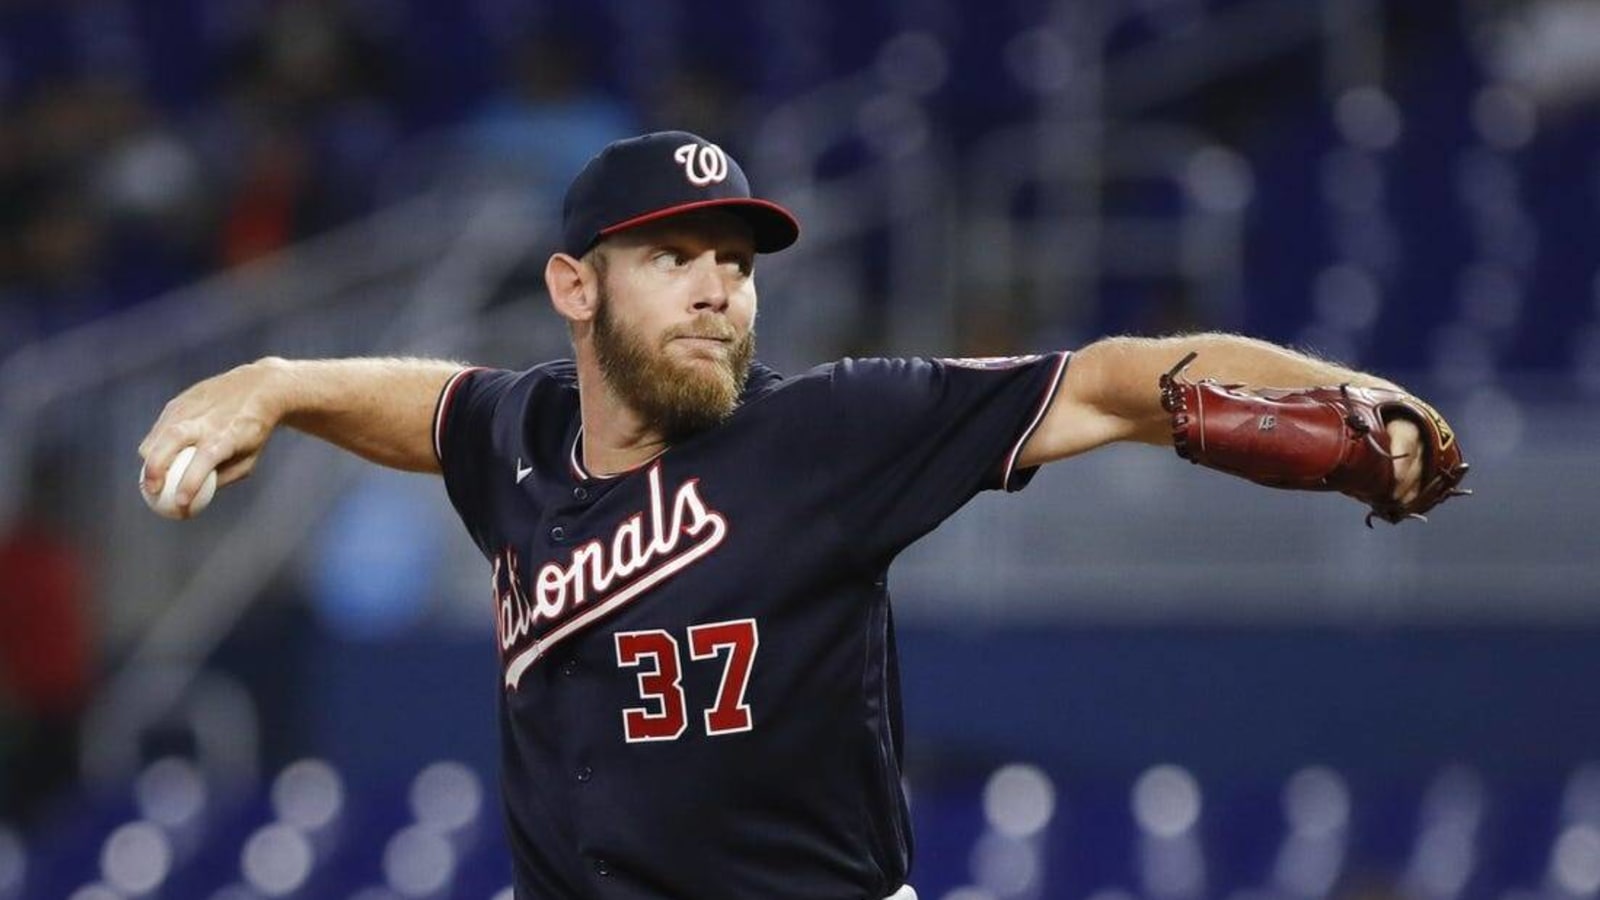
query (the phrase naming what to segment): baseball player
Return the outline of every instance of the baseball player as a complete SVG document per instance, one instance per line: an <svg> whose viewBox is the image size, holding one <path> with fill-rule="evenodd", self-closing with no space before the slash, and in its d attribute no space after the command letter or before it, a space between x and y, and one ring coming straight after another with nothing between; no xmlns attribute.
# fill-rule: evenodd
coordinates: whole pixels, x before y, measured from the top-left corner
<svg viewBox="0 0 1600 900"><path fill-rule="evenodd" d="M295 427L388 467L442 474L447 493L490 568L500 657L499 711L503 795L518 898L787 898L861 900L907 896L913 846L901 781L902 730L887 570L898 553L983 490L1020 491L1040 465L1124 440L1176 446L1185 458L1276 486L1349 492L1390 522L1418 514L1455 492L1465 468L1453 435L1436 413L1390 383L1247 338L1225 335L1105 339L1073 352L1000 359L848 359L786 377L753 360L757 257L792 245L800 226L781 205L753 197L742 169L712 142L682 131L614 142L588 164L566 194L561 248L544 270L552 305L570 329L575 358L513 372L410 359L260 360L196 384L169 403L140 447L152 492L181 448L199 447L177 493L184 507L213 469L224 486L248 475L275 427Z"/></svg>

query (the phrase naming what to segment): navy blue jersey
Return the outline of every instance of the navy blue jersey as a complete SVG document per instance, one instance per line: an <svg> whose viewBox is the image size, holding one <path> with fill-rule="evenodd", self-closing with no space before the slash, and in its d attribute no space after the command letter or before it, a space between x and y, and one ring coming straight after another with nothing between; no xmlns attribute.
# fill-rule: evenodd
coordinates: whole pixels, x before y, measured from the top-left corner
<svg viewBox="0 0 1600 900"><path fill-rule="evenodd" d="M683 440L632 471L604 478L585 471L575 367L560 361L522 372L472 369L453 377L440 397L434 435L451 501L492 567L499 647L502 787L520 900L571 898L721 898L878 900L897 889L907 878L912 845L900 777L899 705L886 574L893 557L985 488L1019 489L1032 473L1016 469L1017 456L1058 388L1068 360L1064 354L999 360L844 360L789 379L755 364L738 408L725 423Z"/></svg>

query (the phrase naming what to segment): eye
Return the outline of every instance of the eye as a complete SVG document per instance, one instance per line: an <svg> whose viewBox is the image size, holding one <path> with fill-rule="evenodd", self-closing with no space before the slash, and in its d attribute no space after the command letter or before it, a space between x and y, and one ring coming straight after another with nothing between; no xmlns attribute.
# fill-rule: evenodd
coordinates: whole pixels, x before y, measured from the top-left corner
<svg viewBox="0 0 1600 900"><path fill-rule="evenodd" d="M734 266L741 277L747 278L753 273L754 261L752 257L742 256L728 257L723 259L722 264L725 266Z"/></svg>
<svg viewBox="0 0 1600 900"><path fill-rule="evenodd" d="M667 270L684 267L689 261L689 256L681 251L670 249L661 249L654 253L651 258L653 263L660 269Z"/></svg>

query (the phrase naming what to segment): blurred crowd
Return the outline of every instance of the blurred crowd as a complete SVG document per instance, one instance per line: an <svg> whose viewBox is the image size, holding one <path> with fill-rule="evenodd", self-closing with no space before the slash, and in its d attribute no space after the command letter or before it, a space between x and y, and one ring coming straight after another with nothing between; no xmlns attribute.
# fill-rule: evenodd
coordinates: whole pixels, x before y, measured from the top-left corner
<svg viewBox="0 0 1600 900"><path fill-rule="evenodd" d="M323 4L285 4L274 7L267 27L225 47L208 103L176 114L155 104L135 83L101 72L66 71L45 76L12 92L0 128L0 181L7 232L17 236L0 251L0 351L158 294L221 266L245 263L369 208L374 163L396 138L381 98L391 87L384 55L348 26L337 8Z"/></svg>
<svg viewBox="0 0 1600 900"><path fill-rule="evenodd" d="M1568 189L1576 168L1594 164L1593 48L1600 22L1578 2L1456 3L1435 14L1396 2L1366 9L1325 41L1325 59L1289 44L1256 60L1232 46L1154 91L1140 85L1143 55L1203 33L1214 0L1160 0L1052 19L1048 4L1017 4L979 17L950 4L863 3L852 20L772 2L546 4L484 0L439 5L411 0L97 0L60 4L26 0L0 10L0 212L13 239L0 249L0 358L24 342L276 251L448 178L508 179L554 195L596 147L621 134L668 126L714 135L738 156L765 115L830 80L876 82L861 99L840 93L837 112L856 125L832 136L794 135L819 177L860 166L861 158L934 147L956 219L981 239L992 209L1028 222L1042 187L1012 186L1015 197L963 193L986 178L985 142L1019 121L1085 102L1078 94L1105 77L1104 99L1076 108L1125 123L1162 121L1225 148L1187 167L1189 197L1175 196L1169 178L1105 167L1097 214L1135 228L1190 207L1247 208L1242 315L1225 324L1276 339L1327 344L1326 352L1364 362L1416 364L1418 344L1448 343L1434 356L1459 357L1460 338L1516 368L1585 366L1590 305L1571 286L1594 275L1591 255L1538 232L1589 227L1600 208L1593 186ZM960 330L974 350L1008 351L1067 317L1058 284L1026 303L1028 265L1004 266L998 253L951 273L964 297ZM1206 326L1173 273L1153 273L1137 239L1105 241L1136 261L1131 276L1105 260L1083 327L1092 332ZM1512 291L1536 292L1562 308L1541 317L1496 293L1489 326L1477 327L1474 258L1510 255ZM1102 27L1106 69L1097 76L1061 34ZM1436 337L1429 328L1459 315L1468 326ZM1453 168L1496 169L1454 180ZM877 333L869 309L856 330Z"/></svg>
<svg viewBox="0 0 1600 900"><path fill-rule="evenodd" d="M107 2L73 4L19 3L0 14L0 166L0 216L9 239L0 248L0 358L27 342L182 286L221 268L246 264L416 191L444 165L471 170L478 177L515 178L536 188L564 185L597 146L654 122L724 133L739 114L740 98L724 73L698 63L657 76L640 95L626 100L593 77L594 39L580 26L533 19L533 12L504 16L513 26L480 42L499 50L495 60L444 61L445 72L409 69L405 43L389 32L401 5L333 0L230 0L213 4L171 4L170 21L145 21L154 5ZM193 57L180 62L153 57L172 51L173 38L143 40L140 30L197 27Z"/></svg>

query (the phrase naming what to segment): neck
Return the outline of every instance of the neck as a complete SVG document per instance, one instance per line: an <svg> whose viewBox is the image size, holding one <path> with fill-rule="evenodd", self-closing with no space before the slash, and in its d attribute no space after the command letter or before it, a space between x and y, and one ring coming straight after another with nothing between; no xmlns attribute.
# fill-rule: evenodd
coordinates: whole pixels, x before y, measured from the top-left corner
<svg viewBox="0 0 1600 900"><path fill-rule="evenodd" d="M579 354L578 375L581 423L583 430L582 463L589 472L598 475L610 475L636 468L661 453L667 446L664 436L657 430L647 425L638 413L617 397L603 377L592 354Z"/></svg>

